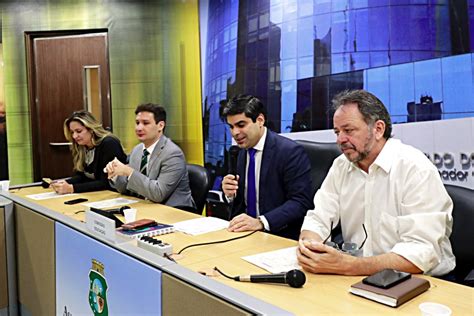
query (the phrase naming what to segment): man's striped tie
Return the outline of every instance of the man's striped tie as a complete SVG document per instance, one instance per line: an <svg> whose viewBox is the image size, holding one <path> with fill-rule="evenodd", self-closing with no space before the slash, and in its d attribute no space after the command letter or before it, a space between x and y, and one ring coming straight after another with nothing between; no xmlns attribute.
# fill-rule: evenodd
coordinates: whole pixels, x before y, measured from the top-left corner
<svg viewBox="0 0 474 316"><path fill-rule="evenodd" d="M149 151L148 153L147 149L144 149L143 154L141 160L140 168L140 172L145 175L147 175L147 167L148 161L147 156L149 155Z"/></svg>

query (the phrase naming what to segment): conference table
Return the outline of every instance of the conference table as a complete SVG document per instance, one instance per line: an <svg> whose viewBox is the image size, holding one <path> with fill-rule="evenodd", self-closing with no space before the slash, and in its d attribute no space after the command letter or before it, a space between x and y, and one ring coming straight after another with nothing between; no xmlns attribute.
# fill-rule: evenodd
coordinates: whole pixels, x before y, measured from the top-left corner
<svg viewBox="0 0 474 316"><path fill-rule="evenodd" d="M87 203L122 197L119 193L110 191L93 192L41 200L34 200L26 196L52 191L38 186L15 188L3 194L3 205L11 204L9 214L14 214L15 224L17 280L19 309L37 314L62 313L62 306L57 304L58 294L64 286L72 286L67 282L54 281L61 265L58 257L58 250L52 249L34 254L36 248L46 249L45 238L53 248L75 242L72 237L64 242L58 241L59 232L64 230L70 236L84 236L110 249L160 273L161 291L161 310L156 314L173 315L193 314L220 315L224 314L235 315L256 314L279 315L316 315L320 314L335 315L420 315L419 304L423 302L434 302L446 305L453 311L453 315L473 315L474 289L432 277L420 275L430 281L431 286L429 290L397 308L393 308L350 294L349 289L351 285L361 280L362 276L346 276L311 274L306 272L306 282L302 288L294 288L281 284L237 282L216 274L209 276L202 275L216 267L229 275L267 274L265 270L242 259L242 257L295 246L298 242L263 232L257 232L249 236L228 242L188 248L180 256L174 254L175 262L138 247L134 241L124 242L109 241L88 230L84 222L86 208L83 204L65 205L64 201L81 197L88 199ZM137 219L146 218L154 219L160 223L171 224L199 217L198 215L131 197L125 198L139 201L129 206L137 209ZM196 236L176 232L155 237L172 245L175 253L189 245L243 236L249 233L231 233L224 229ZM42 221L56 223L56 237L49 224L43 225ZM42 285L36 289L31 286L31 279L42 280L37 283ZM41 282L55 284L46 289ZM138 273L131 278L139 280L142 276ZM140 314L140 304L135 309ZM105 269L111 269L109 263Z"/></svg>

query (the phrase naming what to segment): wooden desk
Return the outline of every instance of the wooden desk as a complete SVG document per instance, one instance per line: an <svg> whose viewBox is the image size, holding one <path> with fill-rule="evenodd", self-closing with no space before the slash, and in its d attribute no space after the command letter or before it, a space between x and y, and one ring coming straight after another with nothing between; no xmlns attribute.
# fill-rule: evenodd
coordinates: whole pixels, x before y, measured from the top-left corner
<svg viewBox="0 0 474 316"><path fill-rule="evenodd" d="M350 285L359 281L363 277L352 277L328 275L317 275L306 273L307 281L303 288L296 289L283 285L244 283L228 280L221 276L211 278L229 287L245 293L298 315L320 314L345 315L359 314L388 315L402 314L419 315L418 305L423 302L430 301L448 305L453 311L453 315L473 315L474 289L427 276L420 276L428 279L431 283L431 288L426 292L397 308L388 307L353 295L348 292ZM261 274L267 272L245 261L240 257L278 249L295 246L297 242L260 232L258 232L248 237L222 244L202 246L188 249L183 252L183 258L178 260L178 265L171 264L163 267L163 271L178 271L187 272L180 267L188 268L193 271L198 271L204 268L212 269L215 265L229 275ZM138 209L137 218L153 218L160 222L172 224L176 222L198 217L198 215L188 213L165 206L144 201L132 205ZM198 236L189 236L178 232L173 234L159 236L160 239L172 244L174 251L178 251L188 245L203 242L232 238L246 233L235 234L224 230ZM85 213L73 214L85 207L81 205L64 206L63 202L72 198L66 197L42 201L32 201L64 215L70 216L77 220L83 220ZM117 193L103 191L78 195L77 197L87 197L89 202L118 197ZM23 189L13 194L23 198L27 195L47 191L36 187Z"/></svg>
<svg viewBox="0 0 474 316"><path fill-rule="evenodd" d="M62 314L64 302L62 298L57 297L58 293L64 293L67 284L76 284L63 279L62 283L56 283L56 268L58 262L55 253L56 241L60 240L65 245L64 234L57 234L59 226L78 231L73 241L94 239L99 243L116 251L157 269L162 273L161 286L157 284L161 291L161 309L156 312L168 315L185 315L189 314L210 315L246 315L253 314L290 315L291 313L257 299L214 280L210 279L143 249L137 247L135 241L119 239L115 242L107 240L87 230L85 223L81 222L85 217L83 205L65 205L64 201L84 196L90 202L119 197L117 193L104 191L37 201L26 197L31 194L45 193L50 191L36 186L0 194L12 202L16 219L15 227L17 242L19 298L19 309L23 312L38 315ZM141 200L132 206L138 208L137 218L149 217L156 218L156 214L160 214L159 221L172 223L197 217L197 215ZM87 261L102 256L102 252L86 252ZM109 267L113 266L113 261L107 260L103 262ZM132 305L138 313L141 307ZM121 273L135 273L133 269ZM148 297L150 293L144 292L142 297ZM80 294L77 299L84 303ZM105 252L110 253L109 249L103 248ZM89 291L82 288L81 293ZM115 271L120 270L120 266L116 267ZM111 305L117 306L117 301ZM79 269L84 270L82 265Z"/></svg>

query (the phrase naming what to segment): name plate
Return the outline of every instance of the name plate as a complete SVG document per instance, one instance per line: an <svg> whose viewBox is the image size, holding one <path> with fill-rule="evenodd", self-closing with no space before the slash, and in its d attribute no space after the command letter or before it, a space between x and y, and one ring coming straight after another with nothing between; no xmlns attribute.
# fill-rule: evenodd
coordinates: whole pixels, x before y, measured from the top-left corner
<svg viewBox="0 0 474 316"><path fill-rule="evenodd" d="M99 235L110 241L115 241L116 234L115 223L113 220L101 215L91 211L86 210L85 215L86 225L87 229L94 233Z"/></svg>

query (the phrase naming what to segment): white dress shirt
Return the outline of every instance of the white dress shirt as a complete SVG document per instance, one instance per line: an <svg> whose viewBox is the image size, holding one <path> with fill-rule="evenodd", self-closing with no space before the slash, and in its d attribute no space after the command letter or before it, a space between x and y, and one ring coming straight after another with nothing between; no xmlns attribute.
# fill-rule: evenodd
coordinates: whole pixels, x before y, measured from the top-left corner
<svg viewBox="0 0 474 316"><path fill-rule="evenodd" d="M340 219L344 241L360 245L365 236L362 226L363 223L367 230L368 237L363 249L363 256L372 256L392 252L406 258L426 274L441 275L448 273L456 266L449 239L452 228L452 208L453 204L442 183L438 171L422 152L395 139L389 139L367 173L351 162L343 155L336 158L326 178L314 198L315 209L308 211L301 229L315 232L322 238L328 237L331 221L336 226Z"/></svg>
<svg viewBox="0 0 474 316"><path fill-rule="evenodd" d="M147 157L147 164L148 164L150 157L154 150L156 146L160 139L159 137L154 143L147 148L146 148L149 153L149 155ZM142 142L143 146L143 149L145 149L145 146Z"/></svg>
<svg viewBox="0 0 474 316"><path fill-rule="evenodd" d="M142 143L142 153L145 148L148 152L149 153L146 158L147 158L147 175L149 171L148 167L148 163L150 159L151 155L153 152L156 146L160 139L159 137L154 143L147 148L146 149L144 143ZM129 180L133 172L135 172L135 170L132 170L132 172L127 178L127 180ZM138 170L139 172L141 171L139 170ZM115 180L114 178L113 180Z"/></svg>

